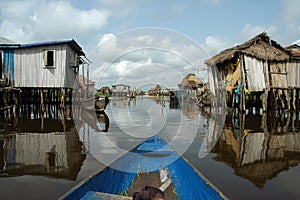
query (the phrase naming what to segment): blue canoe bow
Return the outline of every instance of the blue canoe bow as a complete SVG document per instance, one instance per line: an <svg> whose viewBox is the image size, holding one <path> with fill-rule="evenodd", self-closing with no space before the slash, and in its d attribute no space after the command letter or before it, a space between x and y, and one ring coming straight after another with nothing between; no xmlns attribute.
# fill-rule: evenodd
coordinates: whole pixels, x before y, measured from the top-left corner
<svg viewBox="0 0 300 200"><path fill-rule="evenodd" d="M101 170L79 184L72 189L60 198L65 200L88 199L104 199L127 200L132 199L133 192L141 190L146 184L165 190L165 199L185 199L189 200L208 199L228 199L223 194L190 163L184 158L178 155L170 145L158 136L153 136L143 142L132 150L115 161L109 166ZM165 176L162 181L162 175Z"/></svg>

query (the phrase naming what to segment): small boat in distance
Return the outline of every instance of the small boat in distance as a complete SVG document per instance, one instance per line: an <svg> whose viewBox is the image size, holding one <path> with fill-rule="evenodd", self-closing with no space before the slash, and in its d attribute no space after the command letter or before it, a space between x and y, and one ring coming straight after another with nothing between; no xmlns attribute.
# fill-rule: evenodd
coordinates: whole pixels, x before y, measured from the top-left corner
<svg viewBox="0 0 300 200"><path fill-rule="evenodd" d="M89 110L96 110L96 112L103 112L106 108L106 107L109 102L109 101L108 97L101 97L97 96L99 97L94 97L81 101L81 103L84 109Z"/></svg>
<svg viewBox="0 0 300 200"><path fill-rule="evenodd" d="M153 189L162 196L164 200L183 199L228 199L218 189L184 158L177 154L175 150L166 142L157 135L147 139L129 152L114 161L111 165L104 168L88 178L72 189L59 199L65 200L84 199L120 199L125 200L133 199L149 189Z"/></svg>

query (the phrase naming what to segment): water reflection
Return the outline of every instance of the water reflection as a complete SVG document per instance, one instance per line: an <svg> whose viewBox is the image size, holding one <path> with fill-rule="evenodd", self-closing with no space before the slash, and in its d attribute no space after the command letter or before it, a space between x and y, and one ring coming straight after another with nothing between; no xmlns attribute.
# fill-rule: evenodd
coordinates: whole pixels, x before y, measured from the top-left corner
<svg viewBox="0 0 300 200"><path fill-rule="evenodd" d="M203 141L199 147L195 157L203 158L209 153L216 143L223 127L224 117L224 110L215 110L210 108L200 109L196 101L185 101L181 102L181 108L170 108L170 98L166 96L162 97L153 96L153 97L144 96L135 98L111 98L106 110L105 115L101 118L94 113L80 114L78 120L84 122L78 129L83 137L81 138L87 150L97 159L103 163L109 163L113 160L134 147L144 140L144 139L153 135L158 135L170 144L179 154L183 154L189 147L195 138L199 128L201 131ZM108 124L108 126L102 123L102 127L109 127L105 134L101 133L104 129L99 127L101 126L100 119Z"/></svg>
<svg viewBox="0 0 300 200"><path fill-rule="evenodd" d="M70 110L61 110L57 105L47 107L50 109L43 112L39 107L30 107L31 112L25 114L21 111L20 113L13 116L7 116L3 119L1 119L1 124L2 128L0 138L0 174L3 176L39 175L75 180L85 159L86 155L82 153L82 143L79 139L79 135L75 128L73 120L70 119Z"/></svg>
<svg viewBox="0 0 300 200"><path fill-rule="evenodd" d="M0 119L0 176L41 175L51 177L75 180L85 160L89 145L93 146L90 151L97 158L97 153L104 159L110 155L120 156L118 149L128 150L140 143L143 139L124 134L115 121L113 111L130 111L134 121L142 130L151 129L143 126L149 123L149 115L161 117L167 114L166 124L158 135L177 147L181 151L192 140L198 140L194 151L188 150L190 161L200 161L194 165L199 169L206 165L215 177L209 179L214 183L218 178L222 179L220 189L226 185L227 189L223 193L235 194L237 199L241 198L236 190L242 191L252 198L253 192L260 193L261 197L269 196L279 187L293 188L287 192L300 196L296 187L299 169L300 153L300 128L299 112L277 112L269 114L250 114L235 116L228 115L226 119L226 125L223 132L222 122L223 113L208 107L199 108L195 102L183 101L180 108L170 108L168 98L161 99L156 97L152 98L143 97L134 99L112 99L106 112L99 113L93 112L86 113L81 109L75 110L79 116L82 131L78 134L74 127L74 123L70 116L70 110L61 110L55 106L47 106L46 112L42 113L36 108L28 108L26 112L15 116L7 116ZM10 189L7 179L3 178L2 190L16 190L18 185ZM198 125L197 137L192 132L190 127L196 124ZM274 194L279 194L283 196L289 196L284 189ZM44 190L54 192L58 189L48 188L47 183ZM56 179L55 185L60 185L65 180ZM213 159L221 163L218 166L209 158L216 155ZM144 109L154 107L150 113L144 112ZM178 135L177 133L183 122L184 127ZM14 183L21 183L22 179L17 178ZM210 152L214 153L201 160ZM31 179L28 183L36 181L38 179ZM296 178L290 180L294 173ZM224 167L223 163L232 168ZM86 166L92 165L88 161ZM228 180L233 181L229 185ZM178 140L173 140L175 136Z"/></svg>
<svg viewBox="0 0 300 200"><path fill-rule="evenodd" d="M79 119L80 127L82 127L86 124L97 132L102 132L100 131L106 132L108 131L110 122L109 123L109 118L105 112L106 111L96 112L94 111L96 110L87 110L82 108L81 111L81 118ZM102 124L104 124L104 128L103 126ZM100 129L99 127L100 125Z"/></svg>
<svg viewBox="0 0 300 200"><path fill-rule="evenodd" d="M239 176L247 179L259 188L263 188L267 181L277 176L280 172L285 171L292 167L296 166L300 161L300 142L299 119L299 113L274 113L268 114L264 113L261 115L241 115L237 117L228 116L224 133L213 150L217 155L214 159L217 161L223 162L234 169L234 173Z"/></svg>

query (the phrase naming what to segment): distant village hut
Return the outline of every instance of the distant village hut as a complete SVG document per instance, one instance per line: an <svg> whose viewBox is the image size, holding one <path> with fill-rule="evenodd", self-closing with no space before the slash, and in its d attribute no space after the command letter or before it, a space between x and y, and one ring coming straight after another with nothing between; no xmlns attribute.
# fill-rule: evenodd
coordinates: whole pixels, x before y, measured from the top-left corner
<svg viewBox="0 0 300 200"><path fill-rule="evenodd" d="M277 100L281 100L283 108L285 106L290 110L290 103L288 91L287 72L286 67L290 56L289 52L273 40L264 32L240 45L227 49L205 61L209 68L217 68L219 71L227 92L229 102L232 102L233 109L238 102L240 110L245 111L246 107L246 94L248 103L254 102L254 105L257 106L257 103L262 103L263 110L266 111L267 107L268 97L276 105ZM262 96L262 102L260 100Z"/></svg>
<svg viewBox="0 0 300 200"><path fill-rule="evenodd" d="M287 76L288 82L288 86L292 91L292 103L294 107L295 110L297 104L299 108L299 101L300 93L299 95L300 87L300 46L296 44L294 44L285 48L286 49L290 51L292 55L291 58L288 63L287 68L288 73Z"/></svg>
<svg viewBox="0 0 300 200"><path fill-rule="evenodd" d="M31 103L40 102L42 105L44 99L53 103L62 101L65 95L70 97L72 93L72 89L79 71L79 65L84 62L85 55L81 48L75 40L64 40L62 41L43 42L39 43L23 44L17 49L15 49L14 64L14 77L13 86L21 89L23 103Z"/></svg>
<svg viewBox="0 0 300 200"><path fill-rule="evenodd" d="M161 94L162 88L161 89L160 85L156 85L156 87L149 90L148 91L148 95L151 96L156 96Z"/></svg>
<svg viewBox="0 0 300 200"><path fill-rule="evenodd" d="M187 94L191 96L195 96L196 98L197 92L202 86L203 88L204 83L199 78L194 75L196 74L188 74L187 76L182 79L182 80L178 85L179 89L183 89L187 91Z"/></svg>
<svg viewBox="0 0 300 200"><path fill-rule="evenodd" d="M130 92L130 87L129 85L121 84L115 84L117 85L112 85L112 89L111 90L112 92L112 96L119 97L125 97L129 96Z"/></svg>

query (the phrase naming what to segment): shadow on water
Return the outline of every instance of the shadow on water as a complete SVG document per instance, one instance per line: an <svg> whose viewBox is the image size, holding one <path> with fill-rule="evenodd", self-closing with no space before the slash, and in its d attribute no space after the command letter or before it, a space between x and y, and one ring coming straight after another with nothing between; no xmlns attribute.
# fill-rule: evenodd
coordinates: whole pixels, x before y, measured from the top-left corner
<svg viewBox="0 0 300 200"><path fill-rule="evenodd" d="M76 180L77 176L86 157L86 153L83 153L82 144L80 140L73 121L70 116L71 116L70 109L60 109L60 107L56 105L51 105L47 106L45 112L41 112L40 107L36 106L28 105L26 109L16 114L5 116L0 121L0 175L6 177L28 175L39 175L70 180Z"/></svg>

